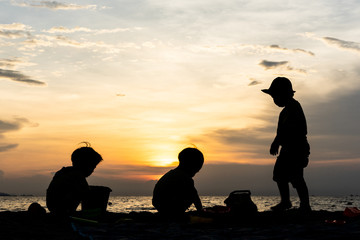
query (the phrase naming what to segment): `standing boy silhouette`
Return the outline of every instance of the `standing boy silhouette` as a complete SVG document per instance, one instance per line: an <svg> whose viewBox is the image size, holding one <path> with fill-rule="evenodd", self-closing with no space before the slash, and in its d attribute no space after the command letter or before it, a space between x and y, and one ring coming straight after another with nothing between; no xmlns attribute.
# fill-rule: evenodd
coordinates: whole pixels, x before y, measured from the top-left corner
<svg viewBox="0 0 360 240"><path fill-rule="evenodd" d="M309 200L309 195L307 186L303 176L303 170L308 164L310 151L310 147L307 140L307 128L306 119L300 103L293 98L295 91L293 91L291 81L284 77L278 77L273 80L269 89L263 89L262 91L270 95L276 105L283 108L280 114L278 124L276 137L271 145L270 152L271 155L278 155L273 172L273 180L277 183L281 198L281 202L275 206L270 208L274 211L283 211L292 207L290 199L289 183L291 183L297 191L300 201L300 211L308 212L311 211ZM281 147L280 154L279 151L280 145Z"/></svg>

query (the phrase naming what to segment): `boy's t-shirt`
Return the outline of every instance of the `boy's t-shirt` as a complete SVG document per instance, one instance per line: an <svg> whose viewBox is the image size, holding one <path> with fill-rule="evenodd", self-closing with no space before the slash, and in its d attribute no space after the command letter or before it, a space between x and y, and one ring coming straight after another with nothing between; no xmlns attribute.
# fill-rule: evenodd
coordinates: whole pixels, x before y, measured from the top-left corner
<svg viewBox="0 0 360 240"><path fill-rule="evenodd" d="M184 171L178 168L171 170L164 175L160 179L155 186L153 193L153 205L160 213L171 214L181 214L185 212L191 205L198 194L196 188L195 188L193 179Z"/></svg>
<svg viewBox="0 0 360 240"><path fill-rule="evenodd" d="M49 211L59 214L64 215L73 213L79 205L81 201L85 198L89 191L89 186L87 182L85 177L76 169L72 167L64 167L56 173L53 178L47 190L46 199L46 203Z"/></svg>
<svg viewBox="0 0 360 240"><path fill-rule="evenodd" d="M279 143L282 147L280 154L293 155L301 155L307 157L309 154L309 147L306 135L307 135L307 127L305 115L299 102L292 98L290 102L281 112L279 118L277 132L277 137Z"/></svg>

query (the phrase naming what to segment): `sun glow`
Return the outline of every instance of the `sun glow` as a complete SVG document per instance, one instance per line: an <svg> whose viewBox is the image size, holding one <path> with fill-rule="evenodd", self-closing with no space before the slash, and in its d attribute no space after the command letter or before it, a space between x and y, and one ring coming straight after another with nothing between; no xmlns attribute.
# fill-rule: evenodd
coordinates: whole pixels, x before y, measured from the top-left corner
<svg viewBox="0 0 360 240"><path fill-rule="evenodd" d="M160 167L164 167L177 166L178 164L178 163L177 159L169 158L155 158L155 159L151 161L151 165L153 166Z"/></svg>

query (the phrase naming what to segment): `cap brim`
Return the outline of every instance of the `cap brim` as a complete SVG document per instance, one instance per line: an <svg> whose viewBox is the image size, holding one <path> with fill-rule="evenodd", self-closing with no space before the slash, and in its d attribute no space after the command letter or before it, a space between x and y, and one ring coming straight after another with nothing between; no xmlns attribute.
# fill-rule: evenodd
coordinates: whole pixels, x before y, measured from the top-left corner
<svg viewBox="0 0 360 240"><path fill-rule="evenodd" d="M268 89L262 89L261 91L267 94L270 94L271 96L271 91Z"/></svg>

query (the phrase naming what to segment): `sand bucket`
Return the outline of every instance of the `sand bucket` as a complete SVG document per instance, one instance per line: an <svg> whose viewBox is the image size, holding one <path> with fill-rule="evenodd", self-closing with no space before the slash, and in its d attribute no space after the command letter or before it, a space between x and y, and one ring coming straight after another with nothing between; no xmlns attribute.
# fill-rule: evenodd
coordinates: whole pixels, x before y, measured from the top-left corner
<svg viewBox="0 0 360 240"><path fill-rule="evenodd" d="M105 212L108 204L109 195L112 190L108 187L100 186L89 186L90 190L89 195L89 197L82 201L82 202L81 206L83 211L86 210L91 210L100 209L101 212Z"/></svg>
<svg viewBox="0 0 360 240"><path fill-rule="evenodd" d="M230 193L229 196L224 202L226 206L230 208L230 213L245 215L247 215L252 214L257 212L257 207L255 203L251 200L251 194L250 190L237 190Z"/></svg>

